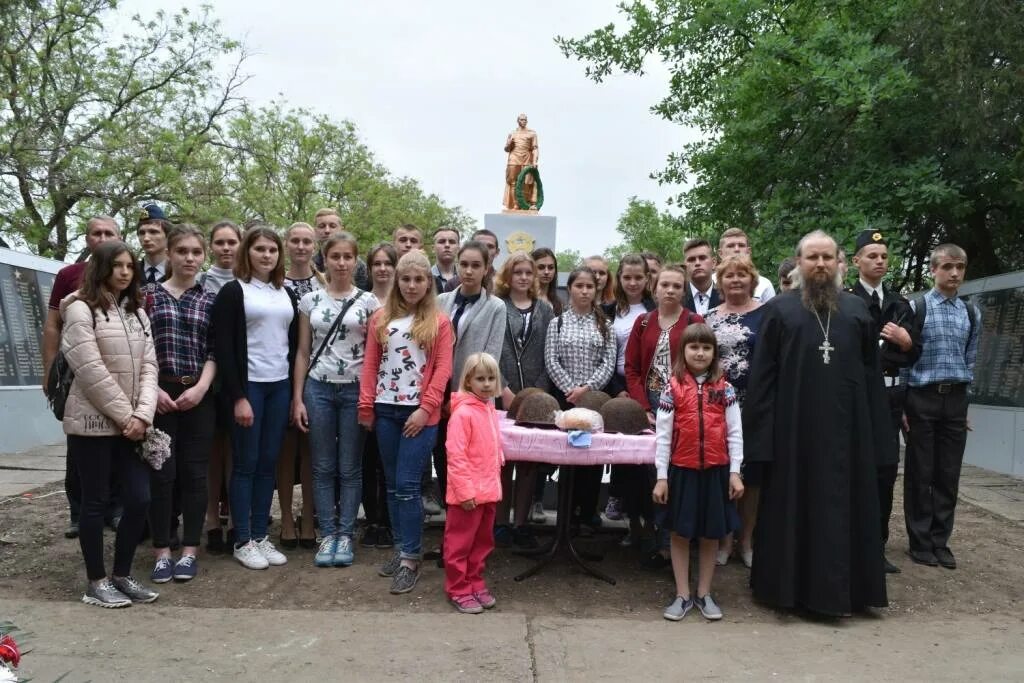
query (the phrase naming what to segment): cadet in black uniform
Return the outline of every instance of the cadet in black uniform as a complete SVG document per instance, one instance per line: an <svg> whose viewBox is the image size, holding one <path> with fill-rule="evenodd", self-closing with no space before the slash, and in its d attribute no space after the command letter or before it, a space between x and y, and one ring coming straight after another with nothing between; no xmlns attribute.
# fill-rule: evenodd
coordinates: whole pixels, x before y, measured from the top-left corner
<svg viewBox="0 0 1024 683"><path fill-rule="evenodd" d="M877 230L864 230L857 236L853 264L858 273L858 282L846 290L864 299L874 320L879 339L881 368L889 400L893 438L885 453L878 454L878 485L884 565L887 573L897 573L901 570L884 557L884 546L888 539L888 527L892 509L894 488L899 464L899 439L906 389L899 376L899 370L914 363L920 354L920 344L913 341L911 334L914 316L907 300L897 292L883 286L882 281L888 270L888 251L884 236Z"/></svg>

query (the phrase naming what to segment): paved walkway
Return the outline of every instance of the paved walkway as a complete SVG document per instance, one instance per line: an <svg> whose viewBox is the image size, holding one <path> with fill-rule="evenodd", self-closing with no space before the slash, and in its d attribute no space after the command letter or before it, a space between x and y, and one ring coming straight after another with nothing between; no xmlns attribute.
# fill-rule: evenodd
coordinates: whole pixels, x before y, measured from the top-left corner
<svg viewBox="0 0 1024 683"><path fill-rule="evenodd" d="M694 612L682 624L656 620L534 617L498 610L482 615L373 613L281 610L168 608L158 603L108 611L65 602L13 600L3 606L6 618L31 626L33 651L24 656L21 674L37 680L101 681L236 680L311 681L315 680L544 681L741 679L746 680L951 680L1016 680L1024 669L1024 626L1019 619L998 615L929 621L910 628L900 619L859 618L824 624L782 617L775 623L706 622Z"/></svg>

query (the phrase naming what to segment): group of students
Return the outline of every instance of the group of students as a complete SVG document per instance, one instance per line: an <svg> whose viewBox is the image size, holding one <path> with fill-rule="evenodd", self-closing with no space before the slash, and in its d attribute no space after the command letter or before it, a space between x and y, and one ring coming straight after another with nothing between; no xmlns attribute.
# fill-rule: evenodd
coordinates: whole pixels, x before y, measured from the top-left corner
<svg viewBox="0 0 1024 683"><path fill-rule="evenodd" d="M485 561L497 541L536 545L527 523L542 471L537 465L504 463L495 408L530 386L548 391L567 409L593 390L632 398L647 410L656 433L657 466L614 467L607 517L629 515L634 542L647 535L651 564L673 566L677 597L663 614L678 620L694 605L710 620L723 616L710 593L714 566L729 561L732 533L741 530L741 559L750 567L757 482L744 471L740 406L758 325L757 308L775 292L756 271L745 234L733 228L722 237L717 268L703 239L685 244L683 264L666 264L654 253L626 255L613 277L604 258L592 257L568 274L566 302L558 298L556 257L548 248L510 254L496 273L497 237L483 229L466 241L450 226L435 230L431 265L418 227L406 224L360 258L359 246L333 209L318 210L313 224L295 223L282 236L269 225L215 224L208 237L192 225L171 225L157 205L144 208L136 230L145 255L137 261L106 216L89 221L87 266L70 266L58 275L44 339L48 364L59 345L75 375L63 422L68 439L68 487L89 581L83 602L109 608L156 600L159 595L130 575L135 548L148 522L155 555L153 583L194 579L203 528L211 551L226 546L246 569L263 569L288 562L268 534L275 485L281 501L283 547L314 547L316 567L345 567L355 562L356 518L361 503L366 517L363 544L396 549L378 571L396 595L414 590L423 564L424 483L433 465L447 510L443 547L446 594L459 612L478 613L497 602L482 578ZM573 504L574 525L597 524L601 467L580 468ZM151 425L170 435L172 456L158 470L147 466L135 452ZM101 533L115 490L118 505L113 573L106 573ZM690 540L701 539L697 594L689 597ZM294 520L291 503L297 468L304 483L302 521ZM231 511L227 540L222 533L219 505L225 493ZM178 560L171 555L177 517L183 526ZM736 510L740 498L755 500L754 508Z"/></svg>

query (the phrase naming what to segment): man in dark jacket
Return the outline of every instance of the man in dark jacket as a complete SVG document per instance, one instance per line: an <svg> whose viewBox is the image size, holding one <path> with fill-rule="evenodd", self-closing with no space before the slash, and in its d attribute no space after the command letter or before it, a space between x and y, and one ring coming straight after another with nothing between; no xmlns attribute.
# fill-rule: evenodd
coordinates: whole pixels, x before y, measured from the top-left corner
<svg viewBox="0 0 1024 683"><path fill-rule="evenodd" d="M883 562L886 573L898 573L900 569L884 557L884 546L888 539L888 530L893 501L893 493L899 462L899 440L906 390L899 377L900 369L913 363L921 351L919 346L915 349L911 334L913 318L908 301L897 292L885 287L882 282L888 270L888 254L886 241L882 233L876 230L864 230L857 237L854 251L853 264L858 273L858 282L847 290L864 300L873 319L880 348L880 364L887 395L892 426L891 440L884 454L880 454L878 472L878 494L880 503Z"/></svg>

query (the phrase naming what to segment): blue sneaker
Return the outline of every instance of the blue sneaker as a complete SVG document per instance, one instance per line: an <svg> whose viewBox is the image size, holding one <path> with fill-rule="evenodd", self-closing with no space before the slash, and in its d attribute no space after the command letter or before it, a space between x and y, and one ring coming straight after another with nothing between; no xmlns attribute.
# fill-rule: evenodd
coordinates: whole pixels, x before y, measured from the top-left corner
<svg viewBox="0 0 1024 683"><path fill-rule="evenodd" d="M354 553L352 541L349 536L339 536L337 540L333 558L333 566L349 567L354 561Z"/></svg>
<svg viewBox="0 0 1024 683"><path fill-rule="evenodd" d="M196 577L198 569L197 558L193 555L183 555L174 566L173 573L173 578L177 581L188 581Z"/></svg>
<svg viewBox="0 0 1024 683"><path fill-rule="evenodd" d="M331 535L323 538L315 555L315 565L318 567L330 567L334 565L334 560L336 551L338 544L337 536Z"/></svg>
<svg viewBox="0 0 1024 683"><path fill-rule="evenodd" d="M170 557L161 557L157 559L154 569L151 574L151 582L159 584L171 581L173 574L171 559Z"/></svg>

